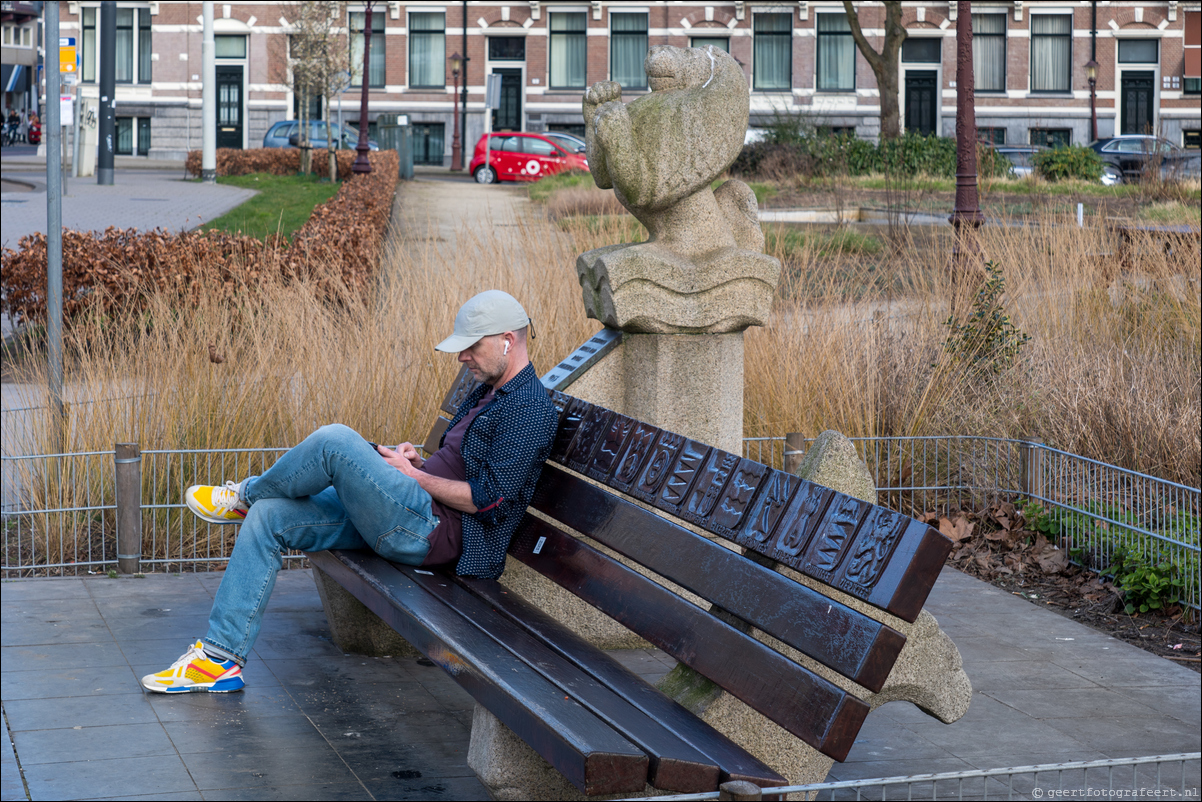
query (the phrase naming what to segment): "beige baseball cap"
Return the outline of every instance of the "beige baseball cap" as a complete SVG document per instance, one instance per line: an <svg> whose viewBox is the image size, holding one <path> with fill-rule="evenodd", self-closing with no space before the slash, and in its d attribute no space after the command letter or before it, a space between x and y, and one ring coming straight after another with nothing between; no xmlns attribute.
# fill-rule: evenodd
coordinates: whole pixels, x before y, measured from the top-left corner
<svg viewBox="0 0 1202 802"><path fill-rule="evenodd" d="M484 337L522 329L528 326L531 321L521 304L512 296L501 290L488 290L469 299L460 309L456 315L453 334L435 346L436 350L449 353L458 353L470 347Z"/></svg>

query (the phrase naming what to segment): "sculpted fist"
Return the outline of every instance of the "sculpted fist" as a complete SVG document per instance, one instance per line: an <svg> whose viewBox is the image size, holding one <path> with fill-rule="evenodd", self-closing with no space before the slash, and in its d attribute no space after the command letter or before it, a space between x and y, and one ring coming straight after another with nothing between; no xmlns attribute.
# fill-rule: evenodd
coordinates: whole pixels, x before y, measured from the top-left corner
<svg viewBox="0 0 1202 802"><path fill-rule="evenodd" d="M585 120L589 121L597 108L606 103L614 101L621 101L622 91L620 84L612 81L604 81L593 84L586 93L583 104Z"/></svg>

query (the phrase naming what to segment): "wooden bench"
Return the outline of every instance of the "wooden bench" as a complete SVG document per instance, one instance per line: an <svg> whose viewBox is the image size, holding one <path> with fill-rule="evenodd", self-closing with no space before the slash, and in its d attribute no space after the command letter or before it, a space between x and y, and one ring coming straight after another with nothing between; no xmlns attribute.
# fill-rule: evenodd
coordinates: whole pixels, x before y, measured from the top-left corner
<svg viewBox="0 0 1202 802"><path fill-rule="evenodd" d="M509 554L624 625L821 752L839 761L845 758L870 708L866 702L764 644L748 632L757 628L873 692L881 689L906 639L901 633L771 568L778 562L910 622L917 617L951 547L951 541L925 524L752 461L555 392L561 420L554 448ZM765 788L786 785L786 778L497 581L458 577L393 564L366 550L310 553L311 562L387 622L587 795L640 792L647 784L670 792L713 792L723 781L746 780ZM571 529L713 604L706 611L570 533ZM462 376L444 404L444 411L465 393ZM730 543L736 551L681 524L681 520Z"/></svg>

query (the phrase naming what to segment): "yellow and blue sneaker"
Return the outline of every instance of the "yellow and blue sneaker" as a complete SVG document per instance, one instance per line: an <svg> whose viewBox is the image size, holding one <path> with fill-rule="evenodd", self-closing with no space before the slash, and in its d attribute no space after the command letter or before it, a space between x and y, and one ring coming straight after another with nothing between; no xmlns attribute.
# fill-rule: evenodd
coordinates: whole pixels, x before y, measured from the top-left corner
<svg viewBox="0 0 1202 802"><path fill-rule="evenodd" d="M217 661L204 652L202 642L198 641L168 669L142 677L142 686L151 692L168 693L195 692L230 692L243 690L244 684L240 666L233 660Z"/></svg>
<svg viewBox="0 0 1202 802"><path fill-rule="evenodd" d="M185 501L190 510L203 520L216 524L239 524L243 522L248 511L248 506L240 499L239 492L240 483L228 481L222 486L196 485L188 488L185 492Z"/></svg>

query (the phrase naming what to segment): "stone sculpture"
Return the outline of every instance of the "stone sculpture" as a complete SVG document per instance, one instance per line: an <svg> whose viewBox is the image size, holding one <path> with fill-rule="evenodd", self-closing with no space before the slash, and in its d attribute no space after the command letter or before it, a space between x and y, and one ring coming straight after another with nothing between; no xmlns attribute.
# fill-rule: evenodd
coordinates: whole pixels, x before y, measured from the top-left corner
<svg viewBox="0 0 1202 802"><path fill-rule="evenodd" d="M580 255L576 264L588 315L625 332L672 334L711 334L735 332L767 322L781 263L762 253L764 244L754 192L744 183L729 179L714 191L710 185L738 157L748 122L749 94L743 71L730 55L713 47L685 49L663 45L652 47L644 63L652 93L623 105L619 84L601 81L590 88L583 101L589 164L597 186L614 189L616 197L651 233L647 242L603 247Z"/></svg>

